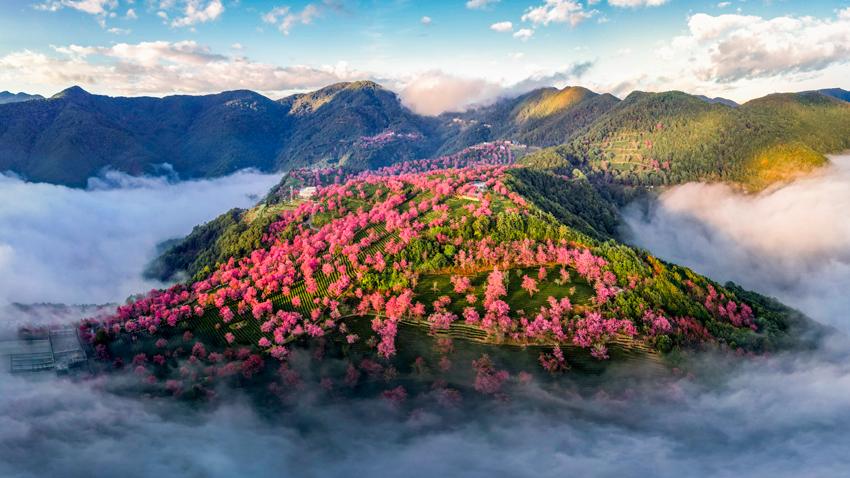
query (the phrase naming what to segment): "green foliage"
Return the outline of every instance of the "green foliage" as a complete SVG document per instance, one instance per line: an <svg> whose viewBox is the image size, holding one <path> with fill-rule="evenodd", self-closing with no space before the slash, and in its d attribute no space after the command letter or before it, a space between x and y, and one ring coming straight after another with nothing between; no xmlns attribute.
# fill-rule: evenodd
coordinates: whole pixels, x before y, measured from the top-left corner
<svg viewBox="0 0 850 478"><path fill-rule="evenodd" d="M246 211L239 209L232 209L211 221L202 225L196 226L188 236L167 248L162 254L149 265L144 276L164 281L174 280L180 273L186 273L192 280L199 280L213 271L218 264L225 262L232 257L237 258L243 257L252 251L262 247L262 237L267 227L276 217L272 214L262 215L251 221L246 220Z"/></svg>
<svg viewBox="0 0 850 478"><path fill-rule="evenodd" d="M587 235L601 239L615 236L619 220L619 214L612 202L602 197L593 185L585 180L571 180L546 172L525 168L518 168L510 172L510 187L531 201L540 209L552 214L558 221Z"/></svg>
<svg viewBox="0 0 850 478"><path fill-rule="evenodd" d="M820 155L850 148L850 105L843 90L772 95L735 107L679 92L651 93L634 92L623 101L578 87L540 89L463 113L448 113L436 118L418 115L403 106L394 94L371 82L339 83L310 93L294 95L275 101L250 91L231 91L214 95L155 98L116 98L92 95L75 86L51 98L0 104L0 170L11 170L31 180L85 187L87 179L107 167L132 174L158 173L165 162L182 178L222 176L247 167L273 172L306 165L341 166L351 169L373 168L411 159L432 157L486 141L508 139L535 147L554 147L531 155L525 163L575 177L585 175L596 183L610 183L629 186L658 186L694 180L716 180L746 182L761 170L753 160L792 144L799 145L793 155L803 151ZM391 131L402 135L384 141L363 141ZM812 165L812 160L783 162L786 166ZM752 188L764 187L756 180Z"/></svg>
<svg viewBox="0 0 850 478"><path fill-rule="evenodd" d="M581 87L567 87L561 90L554 88L541 88L515 98L504 99L492 105L461 113L443 115L445 141L440 152L453 152L481 142L499 139L508 139L529 145L545 147L561 144L571 139L576 132L587 126L615 106L620 100L609 94L600 95Z"/></svg>
<svg viewBox="0 0 850 478"><path fill-rule="evenodd" d="M751 101L737 108L719 103L710 103L681 92L651 93L635 92L578 134L568 143L525 160L531 166L549 168L568 175L576 167L594 181L627 185L656 186L698 180L739 182L759 190L773 182L793 177L793 172L804 172L824 162L823 154L841 151L850 147L850 104L819 93L778 94Z"/></svg>

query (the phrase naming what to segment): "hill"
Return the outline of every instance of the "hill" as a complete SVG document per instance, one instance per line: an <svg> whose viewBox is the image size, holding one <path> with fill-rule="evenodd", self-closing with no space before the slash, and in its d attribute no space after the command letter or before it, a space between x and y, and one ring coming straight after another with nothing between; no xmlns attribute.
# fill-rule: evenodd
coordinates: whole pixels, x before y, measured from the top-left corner
<svg viewBox="0 0 850 478"><path fill-rule="evenodd" d="M273 201L274 194L240 219L250 221L268 212L257 247L222 261L188 282L132 299L113 315L84 323L81 329L107 368L131 362L146 385L168 391L213 388L216 381L239 375L249 378L266 370L277 379L289 377L285 390L297 386L304 361L317 364L315 380L352 387L376 387L392 399L427 380L426 393L458 386L472 372L475 391L495 394L510 375L534 367L556 374L571 370L597 374L609 363L637 362L663 373L693 351L706 349L751 354L808 346L799 331L816 327L799 314L771 300L729 284L725 286L613 240L595 238L605 222L594 223L599 205L582 209L583 199L573 203L557 201L565 211L548 212L540 198L555 198L560 191L585 181L513 166L509 156L488 154L406 163L341 179L335 170L291 179L314 181L318 188L313 198ZM494 358L503 351L510 355L511 372L499 370ZM492 152L508 147L498 143Z"/></svg>
<svg viewBox="0 0 850 478"><path fill-rule="evenodd" d="M14 94L8 91L2 91L0 94L0 104L14 103L38 99L43 99L42 95L32 95L25 93L21 92Z"/></svg>
<svg viewBox="0 0 850 478"><path fill-rule="evenodd" d="M826 163L824 154L842 151L850 146L850 104L819 93L776 94L748 102L735 108L719 103L709 103L697 97L680 92L651 93L635 92L579 133L567 144L528 157L528 163L545 168L554 168L568 175L576 171L599 182L633 186L653 186L699 180L736 182L752 190L762 189L778 181L785 181Z"/></svg>
<svg viewBox="0 0 850 478"><path fill-rule="evenodd" d="M850 102L850 91L845 90L840 88L832 88L830 89L824 89L818 90L819 93L839 99Z"/></svg>

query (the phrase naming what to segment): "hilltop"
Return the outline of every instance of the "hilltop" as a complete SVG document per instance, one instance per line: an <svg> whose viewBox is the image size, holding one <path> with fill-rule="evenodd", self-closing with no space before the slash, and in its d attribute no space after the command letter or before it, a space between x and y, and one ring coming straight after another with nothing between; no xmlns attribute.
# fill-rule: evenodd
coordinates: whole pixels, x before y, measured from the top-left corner
<svg viewBox="0 0 850 478"><path fill-rule="evenodd" d="M105 365L133 362L138 375L153 387L162 382L167 391L208 388L218 380L240 373L247 378L266 371L286 382L305 359L301 351L310 350L313 357L334 357L332 362L314 365L328 383L352 381L354 389L364 374L390 398L408 392L426 377L439 387L461 387L457 373L472 362L475 391L495 394L512 373L539 368L555 375L569 370L599 373L607 363L639 362L660 370L680 364L690 352L705 349L755 355L808 345L800 332L817 328L808 319L776 302L731 284L723 285L608 238L600 213L605 203L587 182L515 165L511 144L495 143L474 153L430 160L401 163L374 171L345 175L336 170L292 172L262 203L231 220L249 224L223 241L232 245L248 238L255 245L213 256L227 259L211 261L189 281L133 299L109 317L85 323L81 329ZM200 257L225 236L212 234L186 256ZM310 198L292 198L286 190L307 185L317 188ZM512 357L502 371L493 358L504 351Z"/></svg>
<svg viewBox="0 0 850 478"><path fill-rule="evenodd" d="M825 155L850 148L850 107L844 89L772 95L739 105L724 99L696 96L681 92L632 93L622 101L609 94L599 94L582 87L542 88L462 113L447 113L437 117L421 116L404 106L397 95L372 81L333 84L313 92L293 95L276 101L251 91L231 91L213 95L123 98L94 95L74 86L52 97L0 105L0 171L12 171L28 179L84 188L88 179L109 168L135 175L157 173L165 162L182 179L222 176L249 167L270 173L304 167L340 167L355 171L377 168L404 161L453 154L480 143L505 140L546 149L528 163L571 175L575 170L597 182L627 187L672 184L695 180L735 182L755 191L825 164Z"/></svg>

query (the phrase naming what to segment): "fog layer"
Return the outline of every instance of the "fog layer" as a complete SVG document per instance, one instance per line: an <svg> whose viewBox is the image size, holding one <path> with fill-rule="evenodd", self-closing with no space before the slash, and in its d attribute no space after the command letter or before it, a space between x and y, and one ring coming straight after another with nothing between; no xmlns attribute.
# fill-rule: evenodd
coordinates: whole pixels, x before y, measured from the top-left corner
<svg viewBox="0 0 850 478"><path fill-rule="evenodd" d="M163 178L135 178L112 172L91 182L87 191L40 183L28 183L17 178L0 175L0 305L16 302L100 303L122 301L129 295L147 290L160 284L143 280L141 273L161 241L185 235L197 224L207 221L230 208L250 206L279 180L279 176L242 172L230 176L212 180L172 183Z"/></svg>
<svg viewBox="0 0 850 478"><path fill-rule="evenodd" d="M466 395L461 409L392 407L380 400L329 401L315 406L315 390L303 389L304 400L293 408L274 411L258 409L236 391L223 391L213 407L190 406L171 399L131 399L107 393L101 381L74 383L49 377L40 380L0 375L0 475L13 477L78 476L168 477L173 476L224 477L402 476L407 477L459 476L484 477L643 476L676 477L703 476L728 477L844 477L849 470L850 376L845 346L816 356L777 356L762 362L742 362L728 368L730 378L708 387L686 380L663 384L648 384L625 398L610 399L602 395L580 396L531 383L511 392L509 401L492 401L472 407L473 396Z"/></svg>
<svg viewBox="0 0 850 478"><path fill-rule="evenodd" d="M832 165L814 175L757 195L742 194L725 185L693 183L672 188L647 210L637 204L627 208L624 214L632 242L667 260L688 266L716 280L731 280L751 289L776 297L821 322L833 325L846 332L850 330L850 238L850 156L832 157Z"/></svg>

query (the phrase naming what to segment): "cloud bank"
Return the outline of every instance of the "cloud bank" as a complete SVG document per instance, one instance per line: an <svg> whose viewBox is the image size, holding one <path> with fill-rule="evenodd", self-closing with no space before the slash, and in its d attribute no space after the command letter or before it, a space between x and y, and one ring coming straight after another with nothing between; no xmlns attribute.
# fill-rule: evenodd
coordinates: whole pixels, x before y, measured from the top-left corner
<svg viewBox="0 0 850 478"><path fill-rule="evenodd" d="M850 204L850 156L832 157L833 165L818 174L757 195L745 195L719 184L689 184L676 187L664 193L648 212L633 206L625 211L625 217L635 243L666 259L685 265L718 280L732 280L750 289L774 296L820 321L850 332L850 249L850 223L846 219Z"/></svg>
<svg viewBox="0 0 850 478"><path fill-rule="evenodd" d="M590 62L580 62L568 66L558 71L533 75L517 83L506 85L482 79L461 77L437 70L420 74L407 81L398 84L399 96L404 104L418 113L428 115L435 115L445 112L463 111L473 107L490 105L500 99L521 95L537 88L548 87L576 82L594 65Z"/></svg>
<svg viewBox="0 0 850 478"><path fill-rule="evenodd" d="M688 18L688 34L675 37L671 43L660 50L662 58L669 60L687 58L688 73L700 80L727 83L748 79L767 78L797 73L823 70L831 65L850 61L850 8L845 8L831 18L818 18L810 16L783 16L768 18L753 15L727 14L715 16L703 13L694 14Z"/></svg>
<svg viewBox="0 0 850 478"><path fill-rule="evenodd" d="M845 476L850 466L846 451L850 441L850 368L845 344L816 356L779 356L759 363L723 364L731 375L707 388L699 382L686 379L642 384L623 396L569 388L567 377L557 386L532 384L512 394L509 401L479 403L468 395L460 409L410 408L394 409L372 399L325 400L309 388L302 389L304 399L290 407L257 407L243 393L223 389L211 406L200 407L169 400L130 398L108 392L108 383L101 380L78 382L48 378L37 380L0 373L0 475L23 477L57 476L74 477L124 476L128 478L182 475L207 477L258 476L342 477L363 476L563 477L568 475L681 477L685 476L756 477Z"/></svg>
<svg viewBox="0 0 850 478"><path fill-rule="evenodd" d="M121 302L131 294L142 292L160 284L143 280L141 273L160 242L187 234L194 225L207 221L230 208L250 206L279 180L278 176L241 171L231 176L211 180L170 183L162 178L136 178L113 172L91 183L88 191L40 183L29 183L13 177L0 176L0 304L45 302L86 303Z"/></svg>
<svg viewBox="0 0 850 478"><path fill-rule="evenodd" d="M242 56L215 53L193 40L175 42L163 41L150 41L135 43L119 43L108 46L82 46L78 45L54 46L52 55L28 50L12 52L0 58L0 81L15 81L26 77L32 88L41 89L55 85L80 85L88 89L124 95L163 95L177 93L210 93L236 89L252 89L272 95L324 86L332 83L374 77L366 73L350 69L345 63L317 67L301 65L294 65L283 67L251 60Z"/></svg>

